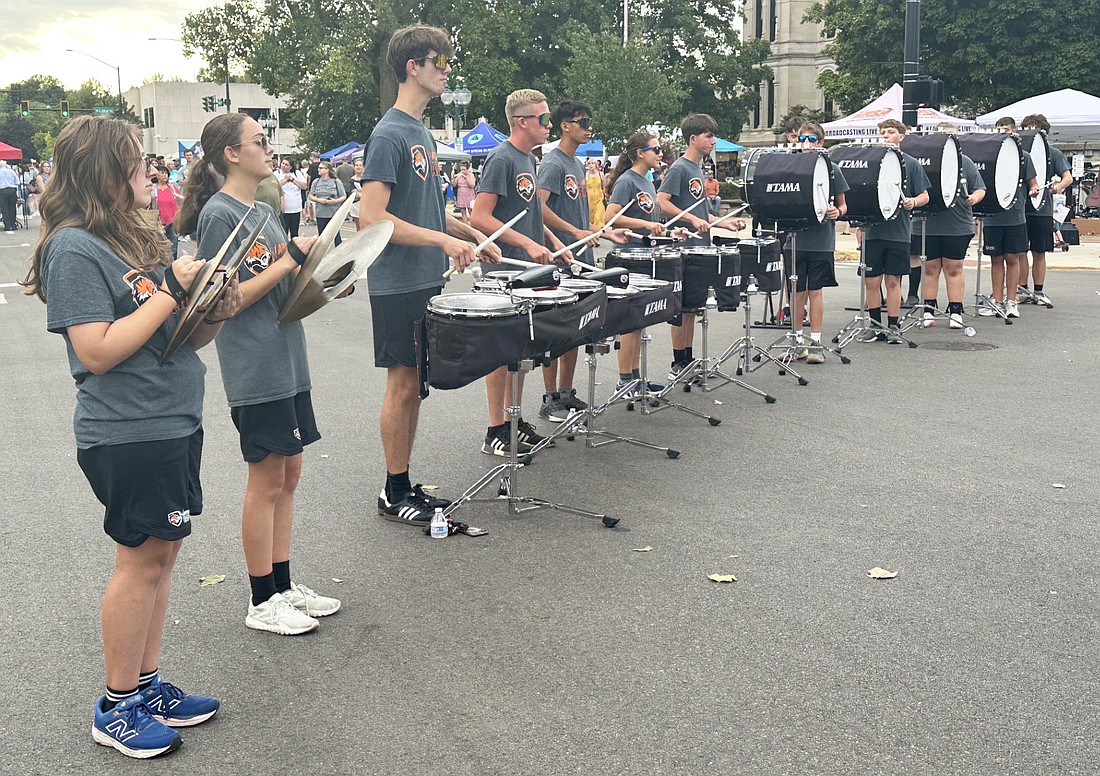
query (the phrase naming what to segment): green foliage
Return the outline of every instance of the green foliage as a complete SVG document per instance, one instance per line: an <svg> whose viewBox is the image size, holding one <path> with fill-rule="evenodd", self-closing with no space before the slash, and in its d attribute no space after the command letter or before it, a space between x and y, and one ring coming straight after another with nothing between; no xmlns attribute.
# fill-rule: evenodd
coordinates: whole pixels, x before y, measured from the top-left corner
<svg viewBox="0 0 1100 776"><path fill-rule="evenodd" d="M1075 88L1092 93L1100 93L1100 0L1047 0L1042 3L1022 3L1017 0L975 0L966 4L941 0L923 0L921 8L921 73L944 80L947 109L966 114L978 114L1019 99L1059 88ZM825 31L840 30L824 52L837 62L838 73L824 72L817 82L844 113L854 110L902 79L905 0L819 0L806 12L805 21L823 23Z"/></svg>
<svg viewBox="0 0 1100 776"><path fill-rule="evenodd" d="M41 158L34 144L34 129L30 122L19 117L16 110L12 115L0 122L0 140L12 146L22 150L24 159L34 159Z"/></svg>

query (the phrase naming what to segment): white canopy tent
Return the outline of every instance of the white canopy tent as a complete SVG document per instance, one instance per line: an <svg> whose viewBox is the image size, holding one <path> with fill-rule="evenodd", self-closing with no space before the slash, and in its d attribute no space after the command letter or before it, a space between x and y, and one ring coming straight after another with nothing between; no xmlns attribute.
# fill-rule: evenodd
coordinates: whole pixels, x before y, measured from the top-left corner
<svg viewBox="0 0 1100 776"><path fill-rule="evenodd" d="M1011 116L1019 126L1024 117L1031 114L1043 114L1051 124L1051 131L1048 136L1050 141L1059 144L1079 144L1091 141L1100 141L1100 98L1074 89L1063 89L1030 97L978 117L978 124L983 127L993 127L997 119L1006 116Z"/></svg>
<svg viewBox="0 0 1100 776"><path fill-rule="evenodd" d="M903 90L901 85L895 83L881 96L858 111L848 116L822 125L827 139L853 139L877 137L878 133L877 124L888 119L902 120ZM919 108L918 113L919 128L932 129L944 121L951 124L961 133L970 132L977 130L977 125L973 120L954 117L931 108Z"/></svg>

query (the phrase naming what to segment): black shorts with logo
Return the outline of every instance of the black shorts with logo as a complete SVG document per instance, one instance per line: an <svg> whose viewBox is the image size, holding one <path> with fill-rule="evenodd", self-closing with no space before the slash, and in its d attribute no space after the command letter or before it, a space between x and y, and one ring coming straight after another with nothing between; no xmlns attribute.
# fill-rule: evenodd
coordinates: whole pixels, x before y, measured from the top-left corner
<svg viewBox="0 0 1100 776"><path fill-rule="evenodd" d="M932 261L944 259L955 260L963 260L973 235L927 235L924 239L924 252L927 260ZM910 252L912 256L919 256L922 250L921 237L916 235L911 239Z"/></svg>
<svg viewBox="0 0 1100 776"><path fill-rule="evenodd" d="M797 291L811 291L820 290L826 287L835 287L839 285L835 277L834 260L834 254L826 251L798 251L795 269L798 275ZM788 282L790 277L790 264L786 267Z"/></svg>
<svg viewBox="0 0 1100 776"><path fill-rule="evenodd" d="M1026 222L1018 225L1008 226L985 225L983 233L983 243L982 252L989 256L1002 256L1008 254L1022 254L1028 252L1028 234Z"/></svg>
<svg viewBox="0 0 1100 776"><path fill-rule="evenodd" d="M386 368L400 364L412 368L417 366L414 335L416 324L425 314L428 300L442 292L442 286L422 290L396 294L374 295L370 297L372 317L372 324L376 367Z"/></svg>
<svg viewBox="0 0 1100 776"><path fill-rule="evenodd" d="M189 436L174 439L101 446L77 450L77 460L97 498L105 507L104 530L115 542L130 547L141 546L150 536L167 541L182 540L191 533L191 518L202 513L202 490L199 476L204 433L201 427Z"/></svg>
<svg viewBox="0 0 1100 776"><path fill-rule="evenodd" d="M231 418L240 435L240 445L244 460L251 463L262 461L271 453L289 457L300 454L305 446L319 440L321 437L316 427L310 391L303 391L295 396L255 405L247 405L231 408Z"/></svg>
<svg viewBox="0 0 1100 776"><path fill-rule="evenodd" d="M903 276L909 274L910 270L909 247L906 243L883 240L865 240L866 277L879 277L883 275Z"/></svg>
<svg viewBox="0 0 1100 776"><path fill-rule="evenodd" d="M1053 252L1054 248L1054 222L1052 216L1046 215L1028 215L1026 222L1029 246L1030 251L1034 253L1044 253Z"/></svg>

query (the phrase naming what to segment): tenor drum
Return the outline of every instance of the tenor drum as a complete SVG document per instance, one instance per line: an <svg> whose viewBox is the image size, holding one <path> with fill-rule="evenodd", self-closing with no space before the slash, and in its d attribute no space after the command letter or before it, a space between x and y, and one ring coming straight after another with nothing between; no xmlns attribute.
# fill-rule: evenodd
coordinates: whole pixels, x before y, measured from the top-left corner
<svg viewBox="0 0 1100 776"><path fill-rule="evenodd" d="M702 246L683 249L684 269L682 300L682 308L688 310L703 308L706 303L709 287L714 289L719 311L733 311L739 307L742 280L740 252L735 248Z"/></svg>
<svg viewBox="0 0 1100 776"><path fill-rule="evenodd" d="M831 194L828 161L823 152L789 152L767 149L755 155L745 165L745 196L755 218L762 221L775 222L791 228L819 224L825 220Z"/></svg>
<svg viewBox="0 0 1100 776"><path fill-rule="evenodd" d="M972 208L976 214L991 215L1012 209L1017 200L1024 170L1023 148L1018 135L1006 133L968 133L959 138L962 152L973 160L986 186L986 196Z"/></svg>
<svg viewBox="0 0 1100 776"><path fill-rule="evenodd" d="M747 238L739 241L738 248L741 264L741 290L747 290L750 276L756 278L758 288L762 291L770 293L779 291L783 285L779 241L774 238Z"/></svg>
<svg viewBox="0 0 1100 776"><path fill-rule="evenodd" d="M576 294L579 299L584 299L601 289L606 287L604 283L597 281L589 280L581 278L567 278L563 277L560 282L559 288ZM607 292L610 299L612 295L610 287Z"/></svg>
<svg viewBox="0 0 1100 776"><path fill-rule="evenodd" d="M924 135L908 135L903 138L900 150L915 158L922 167L930 182L928 206L914 211L914 215L942 212L952 207L960 191L961 175L961 152L958 139L953 135L945 133Z"/></svg>
<svg viewBox="0 0 1100 776"><path fill-rule="evenodd" d="M864 224L874 224L890 221L898 215L901 209L905 181L903 159L900 151L890 146L863 144L844 144L833 147L829 152L836 167L841 170L850 189L845 195L847 214L841 219Z"/></svg>
<svg viewBox="0 0 1100 776"><path fill-rule="evenodd" d="M607 320L598 338L605 338L630 333L654 325L671 321L677 316L673 311L678 306L679 295L674 292L671 283L654 279L647 276L632 276L630 285L627 289L608 288Z"/></svg>
<svg viewBox="0 0 1100 776"><path fill-rule="evenodd" d="M1029 197L1026 208L1027 212L1037 212L1043 208L1051 194L1050 187L1046 184L1054 176L1052 159L1045 133L1040 130L1023 130L1019 134L1023 148L1029 155L1037 174L1037 181L1040 187L1039 192L1035 197Z"/></svg>
<svg viewBox="0 0 1100 776"><path fill-rule="evenodd" d="M610 252L606 263L610 266L622 267L633 275L640 275L667 282L671 285L674 296L673 316L678 316L681 310L681 296L683 280L683 257L680 249L662 248L645 248L627 247L614 249ZM631 284L636 285L635 278L631 277Z"/></svg>

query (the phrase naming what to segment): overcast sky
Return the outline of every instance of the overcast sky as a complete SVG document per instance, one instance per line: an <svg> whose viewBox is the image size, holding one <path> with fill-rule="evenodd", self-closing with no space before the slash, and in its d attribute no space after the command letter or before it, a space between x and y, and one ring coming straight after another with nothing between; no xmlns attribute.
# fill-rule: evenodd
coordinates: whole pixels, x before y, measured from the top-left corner
<svg viewBox="0 0 1100 776"><path fill-rule="evenodd" d="M116 71L80 54L65 52L70 48L85 52L121 69L122 91L135 86L159 72L167 78L177 76L193 81L202 62L197 58L183 57L180 43L172 41L149 41L149 37L179 38L184 16L201 8L217 4L217 0L162 0L149 4L123 3L118 0L11 0L3 4L14 11L0 28L0 87L38 74L55 76L69 88L75 88L89 78L98 80L114 93L116 89Z"/></svg>

